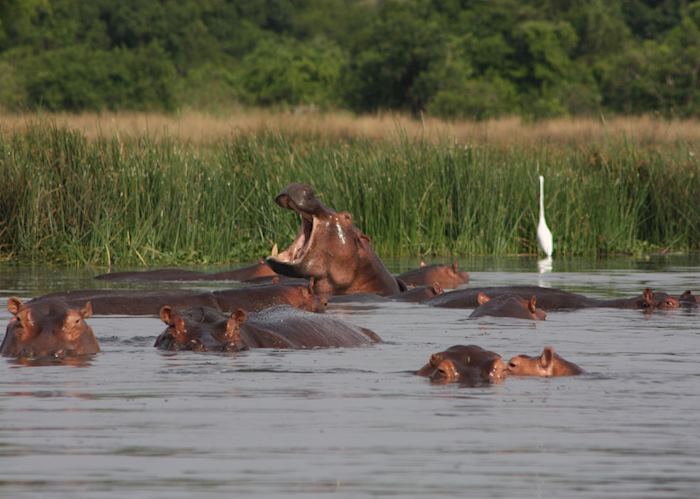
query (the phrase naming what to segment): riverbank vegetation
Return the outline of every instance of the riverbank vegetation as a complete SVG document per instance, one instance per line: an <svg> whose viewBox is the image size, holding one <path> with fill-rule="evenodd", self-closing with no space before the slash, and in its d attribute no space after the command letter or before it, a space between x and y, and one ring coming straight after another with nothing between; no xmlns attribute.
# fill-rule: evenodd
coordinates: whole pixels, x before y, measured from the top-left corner
<svg viewBox="0 0 700 499"><path fill-rule="evenodd" d="M363 114L389 110L452 119L484 119L515 115L536 119L559 116L588 116L655 113L667 117L687 117L700 115L700 1L615 0L593 1L524 0L450 1L269 0L264 2L173 0L5 0L0 3L0 109L11 111L43 110L54 111L116 110L175 111L192 108L217 113L237 105L284 108L344 109Z"/></svg>
<svg viewBox="0 0 700 499"><path fill-rule="evenodd" d="M547 219L555 237L555 255L606 254L700 249L698 124L692 121L674 122L645 119L611 122L567 121L526 124L511 120L476 123L445 123L384 116L352 120L344 115L318 117L259 114L240 119L239 125L202 116L190 123L171 117L137 115L29 117L4 120L0 130L0 252L5 259L103 265L214 263L246 260L268 254L272 244L288 245L298 226L298 217L274 204L273 198L288 181L312 183L323 202L339 210L349 210L383 256L536 253L538 174L544 175ZM134 126L119 127L120 120L147 120L150 124L145 132ZM100 118L100 127L84 125ZM246 118L254 125L240 126Z"/></svg>

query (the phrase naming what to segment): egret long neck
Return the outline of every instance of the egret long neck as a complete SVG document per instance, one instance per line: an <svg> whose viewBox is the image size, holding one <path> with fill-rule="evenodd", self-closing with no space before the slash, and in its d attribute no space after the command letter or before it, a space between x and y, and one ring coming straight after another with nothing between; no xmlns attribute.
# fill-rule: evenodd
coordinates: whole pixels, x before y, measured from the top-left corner
<svg viewBox="0 0 700 499"><path fill-rule="evenodd" d="M545 218L544 213L544 179L541 175L539 178L540 184L540 197L539 201L540 205L539 217L540 221L544 221Z"/></svg>

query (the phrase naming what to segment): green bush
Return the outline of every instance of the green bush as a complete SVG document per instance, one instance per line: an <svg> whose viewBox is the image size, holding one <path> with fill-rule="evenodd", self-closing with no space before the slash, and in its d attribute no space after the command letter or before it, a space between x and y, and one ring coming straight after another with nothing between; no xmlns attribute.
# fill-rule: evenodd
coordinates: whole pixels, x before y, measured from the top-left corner
<svg viewBox="0 0 700 499"><path fill-rule="evenodd" d="M127 109L169 110L174 108L174 68L158 45L153 44L133 51L118 49L108 51L91 49L85 46L74 46L45 52L18 64L26 82L28 107L55 111L62 110L76 111L110 109Z"/></svg>
<svg viewBox="0 0 700 499"><path fill-rule="evenodd" d="M344 55L340 48L327 40L319 39L306 43L298 42L292 39L281 39L262 40L253 51L243 58L237 71L244 102L251 104L264 106L275 105L315 105L323 108L339 103L337 88L341 67L344 61Z"/></svg>
<svg viewBox="0 0 700 499"><path fill-rule="evenodd" d="M439 90L429 102L427 109L430 114L444 118L457 118L483 120L510 114L517 111L518 107L517 98L517 91L514 85L498 77L491 80L483 79L474 79L456 83L451 88Z"/></svg>

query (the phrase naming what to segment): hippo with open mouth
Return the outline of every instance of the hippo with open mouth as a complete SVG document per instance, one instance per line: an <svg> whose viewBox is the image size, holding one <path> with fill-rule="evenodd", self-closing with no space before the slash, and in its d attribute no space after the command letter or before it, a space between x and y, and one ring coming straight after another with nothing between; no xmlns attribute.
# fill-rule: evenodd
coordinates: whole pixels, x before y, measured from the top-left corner
<svg viewBox="0 0 700 499"><path fill-rule="evenodd" d="M405 290L405 285L401 284L391 274L372 249L369 237L354 225L350 213L345 211L337 212L323 205L309 185L297 183L291 183L274 199L279 206L297 212L301 218L301 225L297 237L287 249L266 259L269 266L277 273L292 277L315 278L315 292L322 296L337 294L374 293L384 296L393 295Z"/></svg>

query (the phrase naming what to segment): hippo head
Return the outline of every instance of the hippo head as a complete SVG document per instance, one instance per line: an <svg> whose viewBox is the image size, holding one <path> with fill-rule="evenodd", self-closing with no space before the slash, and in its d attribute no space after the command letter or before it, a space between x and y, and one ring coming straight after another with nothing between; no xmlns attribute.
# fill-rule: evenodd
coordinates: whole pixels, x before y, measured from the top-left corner
<svg viewBox="0 0 700 499"><path fill-rule="evenodd" d="M467 346L461 345L456 345L444 351L433 354L428 363L419 370L416 374L430 378L432 382L442 384L454 382L458 382L468 385L475 385L501 382L507 375L507 368L500 355L486 350L478 346L472 345Z"/></svg>
<svg viewBox="0 0 700 499"><path fill-rule="evenodd" d="M545 320L547 315L543 309L537 307L536 295L532 295L529 300L520 297L504 295L496 298L497 302L492 314L496 316L509 316L527 318L534 320ZM477 296L477 302L479 306L483 305L491 301L491 298L483 292L480 291Z"/></svg>
<svg viewBox="0 0 700 499"><path fill-rule="evenodd" d="M241 339L240 326L247 318L245 311L239 309L228 317L222 314L217 310L206 307L193 307L185 310L180 313L167 305L160 309L160 318L168 326L157 339L154 346L164 350L189 350L203 352L235 352L248 349Z"/></svg>
<svg viewBox="0 0 700 499"><path fill-rule="evenodd" d="M575 375L584 372L578 366L562 358L556 354L551 346L546 346L541 355L537 357L532 357L525 355L517 355L509 360L507 369L509 374L520 376L536 376L545 377Z"/></svg>
<svg viewBox="0 0 700 499"><path fill-rule="evenodd" d="M650 288L646 288L642 295L642 308L649 310L658 309L666 310L679 308L681 305L679 299L665 293L660 292L654 293Z"/></svg>
<svg viewBox="0 0 700 499"><path fill-rule="evenodd" d="M682 306L689 307L695 307L700 305L700 296L695 296L691 290L686 290L679 298L679 302Z"/></svg>
<svg viewBox="0 0 700 499"><path fill-rule="evenodd" d="M315 278L315 291L320 295L339 294L348 294L360 292L372 292L389 295L399 292L398 285L371 248L370 239L354 225L351 214L347 212L337 212L323 205L315 196L313 189L305 184L294 183L287 186L275 199L276 203L282 207L292 210L300 215L301 225L297 236L288 248L267 258L268 265L277 273L292 277Z"/></svg>
<svg viewBox="0 0 700 499"><path fill-rule="evenodd" d="M33 303L23 304L18 298L12 297L8 301L7 307L12 316L7 328L5 337L0 348L1 355L16 357L61 359L67 357L98 353L100 349L92 329L84 320L92 315L92 305L88 301L82 309L69 308L64 302L56 299L49 299Z"/></svg>

